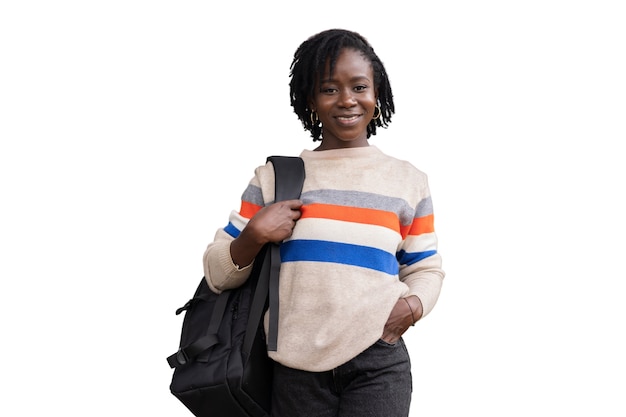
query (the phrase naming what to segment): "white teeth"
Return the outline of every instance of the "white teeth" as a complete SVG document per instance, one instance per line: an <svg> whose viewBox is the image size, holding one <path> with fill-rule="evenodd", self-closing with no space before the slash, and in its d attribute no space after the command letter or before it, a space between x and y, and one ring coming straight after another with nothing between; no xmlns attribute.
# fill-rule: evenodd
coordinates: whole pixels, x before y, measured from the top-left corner
<svg viewBox="0 0 626 417"><path fill-rule="evenodd" d="M345 120L352 120L358 117L355 115L353 116L338 116L338 119Z"/></svg>

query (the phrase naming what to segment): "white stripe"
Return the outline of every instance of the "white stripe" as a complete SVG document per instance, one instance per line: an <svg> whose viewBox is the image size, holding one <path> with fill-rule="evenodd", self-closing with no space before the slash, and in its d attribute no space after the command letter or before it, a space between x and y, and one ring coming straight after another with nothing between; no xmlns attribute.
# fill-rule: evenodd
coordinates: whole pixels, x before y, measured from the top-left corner
<svg viewBox="0 0 626 417"><path fill-rule="evenodd" d="M246 225L248 221L248 219L247 219L242 216L236 211L231 211L230 218L229 216L229 221L240 231L244 230L243 229Z"/></svg>
<svg viewBox="0 0 626 417"><path fill-rule="evenodd" d="M425 233L420 235L416 236L409 235L405 240L403 247L404 250L408 252L420 252L430 250L436 250L438 243L437 237L435 233Z"/></svg>
<svg viewBox="0 0 626 417"><path fill-rule="evenodd" d="M395 255L398 246L401 241L400 234L388 228L382 226L348 222L329 219L307 218L298 220L291 239L302 239L319 240L360 245L380 249Z"/></svg>

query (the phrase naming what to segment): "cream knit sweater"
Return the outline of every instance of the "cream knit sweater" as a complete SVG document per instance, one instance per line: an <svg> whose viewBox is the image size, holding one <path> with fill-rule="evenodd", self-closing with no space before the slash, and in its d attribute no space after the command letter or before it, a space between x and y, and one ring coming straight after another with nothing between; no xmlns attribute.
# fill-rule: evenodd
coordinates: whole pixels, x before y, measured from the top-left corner
<svg viewBox="0 0 626 417"><path fill-rule="evenodd" d="M386 155L374 146L323 151L303 151L301 155L305 163L306 177L301 198L303 202L302 216L296 224L292 236L281 245L280 297L278 347L270 356L285 366L315 372L333 369L358 355L379 339L392 308L399 298L416 294L423 304L423 317L430 312L437 301L444 276L433 226L433 209L426 175L407 162ZM274 200L274 173L272 164L259 166L243 195L240 212L231 212L228 226L217 231L214 241L208 245L203 258L205 275L210 287L217 291L238 286L248 277L251 267L237 270L230 257L229 245L256 212Z"/></svg>

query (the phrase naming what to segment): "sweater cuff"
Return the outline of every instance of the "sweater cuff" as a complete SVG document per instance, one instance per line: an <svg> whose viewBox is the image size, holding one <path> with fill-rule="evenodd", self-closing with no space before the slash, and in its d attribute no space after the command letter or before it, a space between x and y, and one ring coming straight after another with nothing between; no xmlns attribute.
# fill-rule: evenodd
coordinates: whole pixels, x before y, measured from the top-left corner
<svg viewBox="0 0 626 417"><path fill-rule="evenodd" d="M223 290L238 287L247 279L251 271L253 263L244 267L240 268L234 263L230 254L230 241L225 242L216 242L208 247L204 257L204 265L205 277L209 286L213 291L220 292Z"/></svg>

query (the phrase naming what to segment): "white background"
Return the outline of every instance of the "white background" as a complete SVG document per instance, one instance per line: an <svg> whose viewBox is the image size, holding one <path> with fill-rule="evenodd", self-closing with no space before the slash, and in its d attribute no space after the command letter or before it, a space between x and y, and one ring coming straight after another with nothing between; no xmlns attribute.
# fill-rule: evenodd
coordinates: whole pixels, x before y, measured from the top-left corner
<svg viewBox="0 0 626 417"><path fill-rule="evenodd" d="M257 165L269 154L292 154L315 147L289 107L288 72L294 50L310 35L333 26L359 31L370 40L389 72L397 109L391 125L370 140L383 151L410 161L429 175L446 278L440 301L431 314L406 334L415 376L411 416L626 416L624 318L624 140L626 136L626 17L620 1L314 1L310 2L106 1L15 1L0 4L0 315L2 335L1 416L189 416L188 412L169 392L171 372L164 358L176 351L182 318L173 312L188 299L202 276L201 255L218 227L223 227Z"/></svg>

